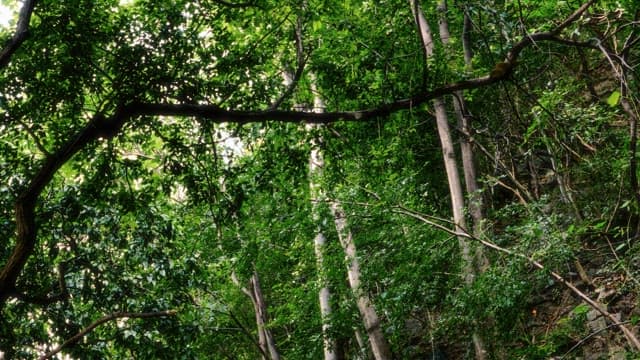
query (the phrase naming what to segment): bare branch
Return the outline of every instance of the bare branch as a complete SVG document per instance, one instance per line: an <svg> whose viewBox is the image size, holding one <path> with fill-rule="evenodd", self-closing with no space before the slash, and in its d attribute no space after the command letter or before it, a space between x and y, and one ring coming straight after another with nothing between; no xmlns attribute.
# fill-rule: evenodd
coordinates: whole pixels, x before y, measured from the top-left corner
<svg viewBox="0 0 640 360"><path fill-rule="evenodd" d="M40 360L44 360L49 359L66 347L75 343L76 343L89 333L99 326L107 322L121 318L150 318L174 316L178 313L174 310L166 310L168 311L163 311L139 313L121 312L111 314L103 317L95 321L85 328L80 331L75 335L68 339L63 343L47 353L38 358Z"/></svg>
<svg viewBox="0 0 640 360"><path fill-rule="evenodd" d="M582 14L597 0L589 0L589 1L585 3L581 6L571 15L564 20L561 24L556 27L553 31L554 34L558 34L567 27L569 26L578 19L582 16Z"/></svg>
<svg viewBox="0 0 640 360"><path fill-rule="evenodd" d="M0 52L0 68L4 68L10 61L12 56L26 39L28 36L30 19L35 6L36 0L25 0L20 12L15 33L8 41L4 48Z"/></svg>
<svg viewBox="0 0 640 360"><path fill-rule="evenodd" d="M507 63L515 66L517 58L518 58L521 51L528 46L535 43L536 41L547 40L558 41L560 32L569 26L579 18L596 0L590 0L581 6L560 24L551 31L532 34L527 36L514 45L507 55L506 60Z"/></svg>

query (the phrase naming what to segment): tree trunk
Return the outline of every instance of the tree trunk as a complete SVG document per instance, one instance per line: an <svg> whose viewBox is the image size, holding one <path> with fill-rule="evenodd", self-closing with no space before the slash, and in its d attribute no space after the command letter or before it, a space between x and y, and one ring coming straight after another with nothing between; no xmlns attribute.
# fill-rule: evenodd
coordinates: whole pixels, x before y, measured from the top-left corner
<svg viewBox="0 0 640 360"><path fill-rule="evenodd" d="M450 130L444 101L439 98L433 100L438 132L441 144L451 199L453 218L457 232L464 233L467 227L464 215L464 196L461 184ZM410 0L410 4L419 32L426 58L432 57L434 48L431 30L422 10L416 0ZM464 236L458 236L458 241L460 248L463 265L463 277L467 285L472 284L475 274L474 263L471 253L471 244ZM487 356L481 337L474 331L472 337L476 355L476 359L484 360ZM449 38L447 20L441 17L439 22L441 39L446 44ZM442 12L446 12L446 3L442 2L437 8Z"/></svg>
<svg viewBox="0 0 640 360"><path fill-rule="evenodd" d="M443 100L439 98L433 100L433 105L435 110L436 122L439 136L442 148L444 162L449 188L451 198L453 217L456 227L456 231L466 231L466 222L464 216L464 197L456 162L455 154L446 112L446 108ZM410 0L412 10L420 33L420 37L424 46L425 54L427 58L433 56L433 39L430 28L424 15L420 7L415 0ZM463 237L458 237L464 263L464 277L467 284L471 283L474 275L473 268L473 263L470 254L470 246L467 240Z"/></svg>
<svg viewBox="0 0 640 360"><path fill-rule="evenodd" d="M255 270L250 281L252 288L255 301L256 317L259 321L257 322L259 331L261 331L265 340L265 345L272 360L279 360L280 356L275 344L275 341L271 332L266 326L268 320L267 309L262 292L258 274Z"/></svg>
<svg viewBox="0 0 640 360"><path fill-rule="evenodd" d="M473 233L475 237L480 237L484 231L484 209L483 199L478 187L476 169L474 157L472 140L473 136L470 118L467 113L465 101L462 92L460 91L454 93L454 111L458 120L458 124L462 135L460 142L461 156L466 190L468 198L467 207L473 223ZM462 38L462 44L464 55L465 66L468 71L472 70L472 54L470 34L472 25L468 12L465 8L464 15ZM446 16L447 12L447 5L445 0L443 0L438 7L439 13L439 25L441 41L447 46L449 43L450 35ZM483 253L483 248L480 246L475 246L475 263L477 272L483 272L488 265L488 261Z"/></svg>
<svg viewBox="0 0 640 360"><path fill-rule="evenodd" d="M446 174L449 186L452 207L453 217L457 232L466 232L467 227L464 215L464 195L462 189L455 156L455 152L448 122L445 105L443 99L435 99L433 103L435 111L437 127L442 149ZM458 240L463 262L463 276L467 285L472 284L475 273L471 253L471 243L465 238L459 235Z"/></svg>
<svg viewBox="0 0 640 360"><path fill-rule="evenodd" d="M326 238L323 233L321 223L323 220L319 210L318 204L324 200L324 194L318 181L322 174L322 170L324 166L324 160L318 142L315 138L311 142L311 148L309 162L309 180L310 194L312 205L312 216L314 223L318 224L314 240L314 246L318 275L320 281L321 287L318 294L322 326L324 360L337 360L340 358L336 340L330 337L330 318L332 314L331 303L331 294L325 274L324 250L326 245ZM295 79L294 74L283 70L284 85L292 92ZM319 97L315 96L313 111L319 113L324 111L324 105ZM300 61L302 55L300 30L296 31L298 50L298 56ZM306 124L306 130L309 131L320 125L317 124ZM295 104L294 108L298 110L304 109L303 105ZM312 92L316 91L312 81ZM299 20L296 26L301 27Z"/></svg>
<svg viewBox="0 0 640 360"><path fill-rule="evenodd" d="M331 209L337 232L347 260L348 268L348 279L350 287L356 298L356 302L364 324L365 330L369 339L373 355L376 360L386 360L392 358L390 347L384 336L380 325L380 321L368 296L361 290L360 283L360 270L356 252L356 248L350 231L347 227L347 223L344 212L338 202L332 200L331 205ZM323 100L318 94L314 81L312 81L311 88L314 95L314 112L323 112L325 107ZM311 153L312 161L319 163L321 168L324 164L322 153L318 147L314 146Z"/></svg>
<svg viewBox="0 0 640 360"><path fill-rule="evenodd" d="M340 204L335 201L331 201L331 208L336 228L340 242L344 250L348 268L348 279L350 287L356 298L358 309L362 317L375 360L382 360L391 359L392 355L390 347L383 334L380 324L379 318L367 294L362 290L360 280L360 271L355 244L353 240L352 232L348 228L345 214Z"/></svg>
<svg viewBox="0 0 640 360"><path fill-rule="evenodd" d="M326 239L322 233L318 232L314 240L316 256L319 272L321 279L322 286L319 291L319 297L320 311L322 319L322 329L324 345L324 360L338 360L335 342L330 338L329 334L331 326L329 320L332 313L330 302L330 291L326 280L323 275L324 271L324 266L323 253Z"/></svg>
<svg viewBox="0 0 640 360"><path fill-rule="evenodd" d="M241 285L234 272L232 275L232 279L237 286L250 298L254 307L258 336L258 344L262 354L262 359L267 360L267 355L269 360L280 360L280 355L276 347L274 338L271 332L267 327L268 317L266 304L262 292L258 274L255 270L249 281L250 287L249 289Z"/></svg>
<svg viewBox="0 0 640 360"><path fill-rule="evenodd" d="M324 360L334 360L338 359L336 343L329 335L330 325L329 320L332 312L330 301L330 291L325 277L324 262L324 250L326 242L326 238L322 232L321 226L319 226L314 240L314 244L318 271L321 281L322 286L319 292L319 301L322 320L322 329L324 341ZM325 199L318 180L321 176L324 165L324 159L318 143L315 139L312 140L309 167L309 183L312 202L314 222L318 224L322 221L318 208L318 204ZM319 100L317 96L314 105L314 112L323 112L324 106ZM308 131L319 125L311 124L307 124Z"/></svg>

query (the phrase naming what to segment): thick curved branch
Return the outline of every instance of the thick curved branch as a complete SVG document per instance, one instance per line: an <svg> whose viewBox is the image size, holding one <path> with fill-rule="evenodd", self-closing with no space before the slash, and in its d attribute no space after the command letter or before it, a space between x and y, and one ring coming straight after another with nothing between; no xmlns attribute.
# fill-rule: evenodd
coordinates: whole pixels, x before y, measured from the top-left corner
<svg viewBox="0 0 640 360"><path fill-rule="evenodd" d="M64 348L75 343L76 343L89 333L99 326L110 321L122 318L150 318L174 316L178 313L174 310L168 310L166 311L140 313L134 313L124 312L114 313L103 317L95 321L85 328L80 331L75 335L68 339L63 343L39 358L39 360L43 360L52 358L56 354L60 352Z"/></svg>
<svg viewBox="0 0 640 360"><path fill-rule="evenodd" d="M258 111L242 111L226 110L214 105L133 103L120 106L111 117L107 118L101 114L96 114L88 124L73 138L46 159L25 190L18 197L15 204L15 214L17 234L16 244L12 253L0 273L0 308L10 296L16 293L15 288L16 281L27 260L31 256L37 240L37 228L35 222L35 209L37 199L59 169L77 153L82 150L90 143L100 138L110 138L118 134L126 121L139 116L193 116L217 122L232 122L241 123L271 121L303 123L328 123L340 121L364 121L386 116L398 111L413 108L433 99L452 94L458 91L479 88L504 80L509 76L509 71L499 76L486 75L478 78L451 83L432 90L423 92L407 99L401 99L372 109L341 112L325 112L321 113L311 112L274 110ZM593 2L593 0L583 5L558 27L552 31L530 35L514 45L507 56L507 62L511 68L516 67L516 61L522 50L538 41L558 41L557 33L577 19Z"/></svg>
<svg viewBox="0 0 640 360"><path fill-rule="evenodd" d="M12 56L26 39L28 36L29 25L31 16L35 6L36 0L25 0L20 12L15 33L8 41L4 47L0 52L0 68L4 67L9 63Z"/></svg>

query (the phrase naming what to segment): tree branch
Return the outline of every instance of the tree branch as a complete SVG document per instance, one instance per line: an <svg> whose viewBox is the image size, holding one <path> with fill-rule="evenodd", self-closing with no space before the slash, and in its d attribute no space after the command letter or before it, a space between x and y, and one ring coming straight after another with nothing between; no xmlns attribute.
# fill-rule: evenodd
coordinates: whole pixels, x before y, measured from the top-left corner
<svg viewBox="0 0 640 360"><path fill-rule="evenodd" d="M387 116L397 111L409 109L419 106L430 100L444 96L460 90L474 89L501 81L505 77L491 77L487 75L479 78L448 84L433 90L424 92L409 98L403 99L374 108L362 110L339 112L327 112L321 113L301 111L268 110L260 111L246 111L226 110L214 105L178 104L162 104L136 103L129 106L125 111L132 116L194 116L214 121L218 123L228 122L243 123L270 121L301 123L312 123L325 124L340 121L367 121L375 118Z"/></svg>
<svg viewBox="0 0 640 360"><path fill-rule="evenodd" d="M535 43L537 41L547 40L558 41L560 32L569 26L579 18L596 0L590 0L581 6L560 24L552 30L547 32L542 32L534 34L528 35L514 45L507 55L506 59L506 63L511 64L511 66L515 66L517 58L519 57L521 51L528 46Z"/></svg>
<svg viewBox="0 0 640 360"><path fill-rule="evenodd" d="M29 35L29 25L31 16L35 6L36 0L25 0L19 15L16 30L13 36L9 39L4 47L0 52L0 69L5 67L10 61L12 56Z"/></svg>
<svg viewBox="0 0 640 360"><path fill-rule="evenodd" d="M150 318L174 316L178 313L174 310L166 310L168 311L163 311L139 313L121 312L111 314L103 317L95 321L85 328L80 331L75 335L68 339L63 343L47 353L41 356L38 360L44 360L49 359L59 352L64 348L77 342L89 333L99 326L107 322L121 318Z"/></svg>
<svg viewBox="0 0 640 360"><path fill-rule="evenodd" d="M241 3L233 3L223 0L212 0L216 3L223 6L231 8L246 8L253 7L257 8L262 9L261 7L253 2Z"/></svg>

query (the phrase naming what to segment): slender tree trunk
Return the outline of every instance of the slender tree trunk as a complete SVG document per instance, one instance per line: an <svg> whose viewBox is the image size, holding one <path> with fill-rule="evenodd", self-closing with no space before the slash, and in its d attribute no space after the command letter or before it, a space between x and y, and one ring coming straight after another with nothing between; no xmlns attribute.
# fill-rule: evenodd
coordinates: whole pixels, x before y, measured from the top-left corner
<svg viewBox="0 0 640 360"><path fill-rule="evenodd" d="M368 357L368 348L362 334L359 329L355 329L354 334L356 341L358 345L358 352L356 356L354 356L354 359L367 359Z"/></svg>
<svg viewBox="0 0 640 360"><path fill-rule="evenodd" d="M324 342L324 360L338 360L338 353L335 340L328 335L330 331L330 324L329 320L332 313L330 301L331 296L327 281L325 277L324 260L324 250L326 242L326 238L322 232L321 226L319 224L314 240L314 244L318 270L322 286L319 291L319 301L322 320L322 327ZM318 181L322 174L322 170L324 166L324 160L323 155L319 147L318 141L314 139L312 142L309 165L309 180L313 211L313 218L315 223L320 224L322 219L317 205L324 200L324 194ZM324 111L324 106L316 95L313 112L320 112ZM307 124L308 131L319 125L315 124Z"/></svg>
<svg viewBox="0 0 640 360"><path fill-rule="evenodd" d="M381 328L379 318L368 296L362 291L360 283L360 271L355 244L351 232L348 228L346 218L343 210L338 202L332 200L331 205L331 210L337 232L347 260L348 268L348 279L350 287L356 298L356 302L364 324L365 330L367 334L373 355L376 360L386 360L392 358L392 354L388 343L385 338ZM324 111L325 107L323 100L319 95L313 80L310 86L314 95L314 112L320 112ZM315 147L312 151L312 158L322 158L322 153L319 148Z"/></svg>
<svg viewBox="0 0 640 360"><path fill-rule="evenodd" d="M259 277L257 272L254 272L250 281L252 288L255 300L256 318L259 319L258 326L259 324L259 329L263 334L268 352L272 360L279 360L280 356L276 346L274 338L271 332L266 326L268 321L267 309L262 292Z"/></svg>
<svg viewBox="0 0 640 360"><path fill-rule="evenodd" d="M438 98L433 101L438 132L442 148L444 163L448 181L451 199L453 216L457 229L466 231L466 222L464 216L464 197L456 162L454 149L445 105L443 100ZM433 39L429 25L421 9L416 0L410 0L411 7L414 14L424 48L426 57L428 58L433 56ZM473 268L473 263L470 254L470 246L467 240L463 237L458 237L464 263L464 277L467 284L471 283L474 275Z"/></svg>
<svg viewBox="0 0 640 360"><path fill-rule="evenodd" d="M318 271L322 286L319 290L319 299L320 311L322 319L322 330L324 341L324 360L338 360L335 340L334 342L329 335L331 326L329 321L332 313L330 301L331 295L324 273L324 250L326 242L326 238L319 228L314 239L314 244ZM319 220L319 217L313 216L318 220ZM314 158L313 154L310 158Z"/></svg>
<svg viewBox="0 0 640 360"><path fill-rule="evenodd" d="M464 213L464 197L457 165L453 143L444 101L439 98L433 101L438 132L442 148L444 163L448 181L452 207L453 217L457 233L465 233L467 228ZM422 10L416 0L410 0L410 4L424 49L426 58L432 57L434 48L431 30ZM463 274L466 285L472 284L475 275L474 262L471 253L471 243L463 236L458 236L458 241L460 248L463 265ZM474 331L472 336L476 355L476 359L484 360L487 356L481 337ZM449 33L446 19L441 17L439 23L442 41L446 44L449 38ZM443 1L439 6L439 10L446 11L446 5Z"/></svg>
<svg viewBox="0 0 640 360"><path fill-rule="evenodd" d="M319 210L318 204L324 201L324 195L317 179L321 178L324 165L324 160L317 141L313 139L311 143L311 149L309 163L309 183L312 206L312 215L314 223L318 224L314 240L314 246L317 268L321 286L318 296L322 325L324 360L337 360L341 357L338 348L337 341L329 336L331 326L330 321L332 312L331 305L331 294L326 276L324 256L324 251L326 244L326 238L322 231L321 223L323 220ZM271 109L277 109L284 99L293 92L298 81L304 70L304 51L302 33L302 20L298 16L295 27L295 37L297 61L298 65L295 74L287 70L283 71L283 81L287 89L280 98L272 104ZM314 101L313 112L324 112L324 104L318 103L321 99L316 96ZM318 124L307 124L305 130L309 131L318 126ZM298 104L294 104L294 109L301 110L306 107ZM307 3L303 0L302 9L306 9ZM315 93L314 85L312 80L312 89Z"/></svg>
<svg viewBox="0 0 640 360"><path fill-rule="evenodd" d="M249 281L250 288L243 287L233 272L232 277L234 282L251 300L254 307L258 336L258 343L264 360L267 360L267 355L269 360L280 360L280 355L276 347L275 341L271 332L267 327L268 317L266 304L262 292L258 274L255 270Z"/></svg>
<svg viewBox="0 0 640 360"><path fill-rule="evenodd" d="M463 135L460 141L461 156L466 190L468 198L467 207L473 223L473 233L475 237L480 237L484 231L484 205L482 196L477 181L477 177L472 140L473 136L470 118L467 113L465 100L461 91L454 93L454 111L458 120L458 125ZM462 38L462 44L466 71L471 71L473 67L472 62L473 50L472 52L470 35L472 23L468 12L465 8L464 15ZM450 37L447 16L447 4L445 0L442 0L438 7L440 17L439 22L440 36L443 44L448 45ZM488 265L488 261L483 253L483 248L480 246L475 246L475 253L476 271L483 272Z"/></svg>
<svg viewBox="0 0 640 360"><path fill-rule="evenodd" d="M346 216L340 204L335 201L331 201L331 208L340 242L344 250L348 268L348 278L349 284L356 298L357 306L362 317L375 360L382 360L391 359L392 355L390 347L383 334L380 324L380 320L368 296L361 288L359 262L355 244L353 240L352 232L348 229Z"/></svg>
<svg viewBox="0 0 640 360"><path fill-rule="evenodd" d="M451 200L454 223L456 224L456 231L466 231L467 227L464 215L464 196L460 182L460 178L455 157L455 152L448 122L445 105L443 99L434 99L433 104L435 111L437 127L443 154L445 169L448 181ZM468 240L463 237L458 237L459 244L462 255L463 263L463 274L466 284L472 284L474 276L473 260L471 254L471 246Z"/></svg>

